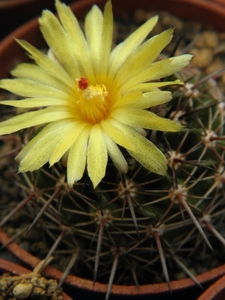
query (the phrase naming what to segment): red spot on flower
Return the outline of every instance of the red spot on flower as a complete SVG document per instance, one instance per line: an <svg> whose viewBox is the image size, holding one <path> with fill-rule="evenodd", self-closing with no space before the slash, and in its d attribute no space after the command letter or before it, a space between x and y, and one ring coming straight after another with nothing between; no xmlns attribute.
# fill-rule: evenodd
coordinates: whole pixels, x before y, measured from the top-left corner
<svg viewBox="0 0 225 300"><path fill-rule="evenodd" d="M81 77L78 81L78 85L79 89L84 90L88 87L88 79L84 77Z"/></svg>

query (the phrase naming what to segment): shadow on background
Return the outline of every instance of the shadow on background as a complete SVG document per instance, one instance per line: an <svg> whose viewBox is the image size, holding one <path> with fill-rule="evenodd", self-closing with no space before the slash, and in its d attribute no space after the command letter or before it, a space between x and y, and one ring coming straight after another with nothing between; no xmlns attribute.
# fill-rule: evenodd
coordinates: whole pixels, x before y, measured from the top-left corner
<svg viewBox="0 0 225 300"><path fill-rule="evenodd" d="M0 40L1 40L16 28L25 23L29 20L33 18L41 15L43 9L47 9L52 10L50 11L55 12L55 0L0 0ZM77 0L62 0L63 3L69 4Z"/></svg>

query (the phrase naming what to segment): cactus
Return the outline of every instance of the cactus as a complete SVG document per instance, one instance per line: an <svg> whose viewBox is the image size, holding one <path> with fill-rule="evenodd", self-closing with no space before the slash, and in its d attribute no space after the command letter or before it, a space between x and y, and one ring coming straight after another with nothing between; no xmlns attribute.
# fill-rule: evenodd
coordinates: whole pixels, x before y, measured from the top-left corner
<svg viewBox="0 0 225 300"><path fill-rule="evenodd" d="M55 265L64 272L60 285L69 273L93 280L108 283L107 299L109 296L112 283L127 285L133 284L138 285L166 281L170 290L170 280L175 278L177 272L182 271L200 285L193 274L199 273L197 261L204 261L209 257L217 257L219 263L224 260L219 253L220 245L225 245L223 234L224 220L224 185L225 179L224 158L225 148L224 119L225 103L214 79L214 74L206 76L191 65L164 80L180 80L184 82L183 86L178 85L163 89L173 91L173 98L170 103L156 106L150 109L154 114L176 121L184 127L178 132L147 131L147 138L157 146L166 156L168 167L167 175L163 176L155 174L146 169L125 151L121 149L129 165L128 174L124 174L114 167L114 162L109 159L104 177L94 190L86 170L82 179L72 186L67 183L65 165L59 162L49 169L48 164L35 171L13 175L20 189L20 201L0 225L4 227L12 215L23 208L24 212L21 218L26 225L22 231L28 233L38 227L43 243L34 245L41 259L48 260L51 255L55 257ZM14 141L29 141L36 135L38 128L25 130L21 136L14 135ZM27 236L21 235L21 240Z"/></svg>
<svg viewBox="0 0 225 300"><path fill-rule="evenodd" d="M163 177L149 172L132 158L127 155L129 163L129 172L125 175L116 170L112 163L108 163L106 175L98 187L94 190L87 174L72 188L66 183L65 168L59 163L51 168L45 166L37 171L15 175L22 192L23 198L16 209L21 209L21 203L28 205L29 216L25 216L30 224L28 230L34 226L39 228L44 242L40 257L47 259L53 254L56 259L56 267L60 267L65 273L63 279L70 272L82 277L88 277L94 281L109 282L108 296L112 283L137 285L165 281L170 282L174 277L171 273L171 269L178 271L181 270L197 282L191 271L197 260L205 260L210 254L213 258L217 253L221 261L217 239L225 246L223 234L224 220L224 154L225 150L224 123L224 103L215 82L210 76L197 78L192 76L194 68L190 67L177 75L186 83L183 87L174 88L173 99L170 106L161 106L154 109L178 121L185 127L178 133L149 132L148 137L165 153L169 167L168 175ZM31 129L28 134L33 136ZM199 269L194 269L196 275ZM186 255L190 258L185 261Z"/></svg>

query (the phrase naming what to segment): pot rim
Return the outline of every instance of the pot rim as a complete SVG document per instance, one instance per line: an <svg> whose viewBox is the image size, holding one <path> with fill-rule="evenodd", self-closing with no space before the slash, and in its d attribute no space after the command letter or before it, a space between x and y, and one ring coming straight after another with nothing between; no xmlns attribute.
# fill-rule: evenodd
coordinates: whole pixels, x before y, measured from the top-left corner
<svg viewBox="0 0 225 300"><path fill-rule="evenodd" d="M225 275L224 275L214 283L207 289L202 293L200 297L197 298L197 300L208 300L208 299L212 300L216 300L223 299L222 296L224 297L225 291Z"/></svg>
<svg viewBox="0 0 225 300"><path fill-rule="evenodd" d="M159 0L155 1L151 0L138 0L138 6L139 8L151 5L149 10L158 11L163 4L163 10L167 10L173 14L184 19L191 19L198 22L205 21L204 23L210 23L213 19L215 29L220 30L225 30L224 22L225 16L225 6L216 2L222 0L215 0L211 2L207 0L167 0L169 1ZM24 59L26 58L24 51L15 41L15 39L24 39L33 45L37 47L40 45L44 44L44 40L39 30L38 17L35 17L12 32L1 41L0 42L0 65L5 64L9 50L15 60L15 52L20 52ZM93 4L99 5L103 9L106 0L80 0L70 4L72 10L81 16L79 19L82 19ZM112 2L114 14L121 15L122 10L121 5L123 5L129 11L134 10L137 2L133 1L125 0L122 2L119 0L111 0ZM7 69L10 70L16 65L13 60L8 64ZM6 72L0 69L0 79L7 76ZM37 35L41 42L37 45L35 41ZM116 9L117 2L120 6ZM30 35L31 30L34 34Z"/></svg>
<svg viewBox="0 0 225 300"><path fill-rule="evenodd" d="M24 5L32 3L31 2L31 0L9 0L11 1L7 0L1 0L0 3L0 9L4 10L7 9L14 8L18 8ZM38 1L40 0L32 0L32 2Z"/></svg>
<svg viewBox="0 0 225 300"><path fill-rule="evenodd" d="M161 283L155 284L141 285L137 287L133 285L132 286L120 285L113 284L111 290L111 294L118 295L151 295L161 293L168 293L168 287L167 283ZM14 242L10 242L10 238L0 228L0 243L3 245L18 258L33 268L39 265L40 259L32 255L23 249L17 244ZM107 284L96 282L93 288L93 281L86 279L73 275L68 275L64 281L65 284L78 288L95 292L99 292L104 293L107 291ZM225 275L225 263L223 265L201 274L196 276L196 278L200 284L207 283L217 280L221 276ZM180 280L172 281L170 282L171 292L180 290L191 287L196 286L196 283L190 278L186 278ZM60 271L48 265L44 270L45 274L59 281L61 278L63 273Z"/></svg>
<svg viewBox="0 0 225 300"><path fill-rule="evenodd" d="M217 19L225 18L225 8L213 2L209 2L204 0L172 0L165 2L163 0L154 1L154 8L163 3L167 3L170 7L169 11L179 16L176 6L182 4L182 7L189 5L194 9L207 11L207 13L215 14L219 14L220 18ZM113 284L111 290L111 294L130 295L138 294L141 295L148 295L157 293L168 292L168 287L167 283L156 284L142 285L138 288L135 286L126 286ZM38 22L38 18L35 18L23 25L21 27L14 31L0 43L0 58L2 53L5 53L14 42L14 37L26 39L26 37L30 31L39 32ZM96 282L93 288L93 281L77 277L77 276L68 275L64 282L69 285L73 285L79 288L99 292L107 292L107 284ZM6 247L18 257L33 267L34 267L38 264L40 260L28 253L13 242L6 245ZM221 266L204 273L196 276L196 278L200 284L215 280L225 274L225 264ZM70 5L73 12L77 12L83 16L91 6L94 3L102 7L106 0L81 0ZM179 280L170 282L171 289L172 291L177 290L184 289L191 286L196 286L196 283L189 278ZM63 273L49 266L45 268L45 273L59 281ZM0 241L3 245L9 242L9 239L5 233L0 229ZM128 0L123 0L123 4L130 3L136 3ZM111 0L114 6L116 2L121 3L120 0ZM143 3L149 2L144 0L139 0L138 3ZM225 26L223 26L224 30Z"/></svg>

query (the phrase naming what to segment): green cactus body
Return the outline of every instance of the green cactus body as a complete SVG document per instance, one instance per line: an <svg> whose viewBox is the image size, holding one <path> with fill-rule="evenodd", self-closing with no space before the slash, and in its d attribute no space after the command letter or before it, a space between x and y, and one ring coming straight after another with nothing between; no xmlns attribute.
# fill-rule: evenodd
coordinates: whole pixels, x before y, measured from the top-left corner
<svg viewBox="0 0 225 300"><path fill-rule="evenodd" d="M76 262L70 268L69 272L83 277L108 283L129 284L139 284L164 281L159 275L162 269L169 286L169 279L174 277L170 268L183 269L187 276L192 276L188 269L192 267L189 262L198 258L200 252L204 249L206 257L211 251L210 246L214 248L215 240L214 235L224 244L222 235L224 224L224 154L225 148L224 125L224 103L222 99L214 98L212 94L213 90L218 91L212 79L205 80L200 84L201 79L191 78L187 74L195 71L194 67L189 67L188 72L186 70L176 75L186 82L184 86L174 89L174 97L168 108L164 106L156 108L182 124L183 128L179 133L149 132L149 139L154 141L166 155L168 162L168 171L167 176L160 176L152 173L142 167L132 158L127 156L129 163L129 173L124 177L109 161L106 176L94 191L87 175L72 188L68 187L65 176L65 168L60 163L51 168L45 166L40 170L32 173L16 175L23 189L24 198L34 192L34 197L29 203L34 219L43 208L42 212L34 222L45 233L46 247L41 258L46 256L53 255L62 262L62 270L68 270L66 263L76 255ZM185 262L185 257L188 252L191 258ZM66 253L67 259L63 258ZM195 249L197 244L199 249Z"/></svg>

